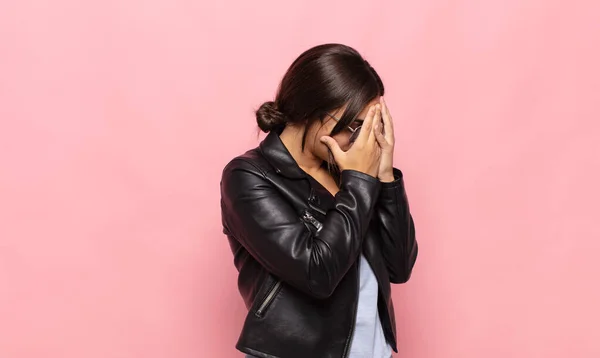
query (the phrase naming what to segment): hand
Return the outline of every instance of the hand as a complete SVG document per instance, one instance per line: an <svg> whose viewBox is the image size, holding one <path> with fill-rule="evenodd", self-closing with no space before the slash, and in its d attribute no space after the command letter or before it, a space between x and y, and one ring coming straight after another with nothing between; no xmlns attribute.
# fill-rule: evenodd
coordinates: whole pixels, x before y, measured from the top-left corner
<svg viewBox="0 0 600 358"><path fill-rule="evenodd" d="M379 166L377 176L382 182L391 182L395 180L393 172L393 157L395 141L392 119L387 106L382 95L380 101L383 123L382 127L381 121L377 121L374 126L374 130L376 134L377 143L381 149L381 153Z"/></svg>
<svg viewBox="0 0 600 358"><path fill-rule="evenodd" d="M348 151L344 152L333 138L329 136L324 136L319 139L328 147L333 155L335 161L341 170L354 170L376 177L380 164L381 149L376 138L375 128L374 123L381 123L381 107L379 104L370 107L360 132L356 140Z"/></svg>

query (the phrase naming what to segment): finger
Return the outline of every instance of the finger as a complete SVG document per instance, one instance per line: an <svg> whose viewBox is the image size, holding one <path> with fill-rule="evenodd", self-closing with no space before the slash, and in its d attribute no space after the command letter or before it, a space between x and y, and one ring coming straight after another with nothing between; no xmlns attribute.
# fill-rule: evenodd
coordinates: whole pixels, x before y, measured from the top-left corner
<svg viewBox="0 0 600 358"><path fill-rule="evenodd" d="M356 142L365 142L369 137L371 133L372 129L373 122L373 118L375 114L375 107L371 106L362 125L362 128L356 140Z"/></svg>
<svg viewBox="0 0 600 358"><path fill-rule="evenodd" d="M373 119L372 129L369 131L370 133L368 141L373 144L376 140L376 133L377 131L381 131L381 106L379 105L375 105L375 113Z"/></svg>
<svg viewBox="0 0 600 358"><path fill-rule="evenodd" d="M383 121L385 128L385 134L386 138L389 142L393 142L394 131L393 128L393 122L388 108L383 97L384 96L380 97L380 101L382 106L383 117Z"/></svg>
<svg viewBox="0 0 600 358"><path fill-rule="evenodd" d="M377 124L378 127L375 132L375 137L380 147L383 147L387 145L387 141L382 131L381 124Z"/></svg>
<svg viewBox="0 0 600 358"><path fill-rule="evenodd" d="M328 136L324 136L320 138L321 142L323 143L329 148L333 155L335 160L337 161L344 152L340 147L338 143L331 137Z"/></svg>

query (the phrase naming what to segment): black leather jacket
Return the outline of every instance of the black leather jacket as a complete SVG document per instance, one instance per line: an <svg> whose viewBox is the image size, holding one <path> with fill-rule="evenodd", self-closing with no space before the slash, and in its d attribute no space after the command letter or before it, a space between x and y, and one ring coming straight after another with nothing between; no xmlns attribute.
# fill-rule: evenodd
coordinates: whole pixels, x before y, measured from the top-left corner
<svg viewBox="0 0 600 358"><path fill-rule="evenodd" d="M348 355L354 327L358 296L359 255L362 251L372 268L379 283L379 313L386 339L397 353L395 320L390 283L404 283L409 279L418 251L413 222L409 209L401 172L394 168L395 182L383 183L371 176L352 170L342 171L339 191L335 197L298 166L275 132L271 132L259 146L232 160L224 169L221 182L222 223L234 256L234 264L239 272L238 287L249 311L236 346L238 350L258 357L283 358L340 358Z"/></svg>

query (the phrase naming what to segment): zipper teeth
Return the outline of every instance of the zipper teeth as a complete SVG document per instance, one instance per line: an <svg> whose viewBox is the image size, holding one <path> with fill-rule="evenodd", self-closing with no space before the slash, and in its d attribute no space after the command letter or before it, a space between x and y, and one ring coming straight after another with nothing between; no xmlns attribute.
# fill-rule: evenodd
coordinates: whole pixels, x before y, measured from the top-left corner
<svg viewBox="0 0 600 358"><path fill-rule="evenodd" d="M350 346L353 340L354 336L354 329L356 321L356 317L358 302L358 292L357 293L357 297L356 302L354 306L354 313L353 315L351 329L349 333L349 337L346 343L345 352L343 356L345 358L347 358L350 352ZM360 272L360 260L359 258L357 265L357 287L356 291L357 291L360 284L359 278Z"/></svg>
<svg viewBox="0 0 600 358"><path fill-rule="evenodd" d="M313 205L309 203L309 207L314 210L318 212L323 215L326 215L326 212L316 206Z"/></svg>
<svg viewBox="0 0 600 358"><path fill-rule="evenodd" d="M274 297L276 292L281 284L281 281L277 281L275 285L272 287L267 296L256 312L256 314L260 316L264 311Z"/></svg>

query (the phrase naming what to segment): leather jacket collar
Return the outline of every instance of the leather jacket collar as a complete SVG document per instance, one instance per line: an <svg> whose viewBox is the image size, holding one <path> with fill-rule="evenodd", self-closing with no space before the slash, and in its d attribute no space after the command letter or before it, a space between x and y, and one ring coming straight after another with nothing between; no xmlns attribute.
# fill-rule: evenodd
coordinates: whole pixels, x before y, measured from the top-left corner
<svg viewBox="0 0 600 358"><path fill-rule="evenodd" d="M276 172L290 178L300 179L306 177L306 173L301 169L281 140L279 136L282 131L271 131L263 141L259 145L260 149L264 156L275 169Z"/></svg>

